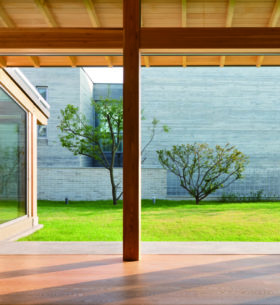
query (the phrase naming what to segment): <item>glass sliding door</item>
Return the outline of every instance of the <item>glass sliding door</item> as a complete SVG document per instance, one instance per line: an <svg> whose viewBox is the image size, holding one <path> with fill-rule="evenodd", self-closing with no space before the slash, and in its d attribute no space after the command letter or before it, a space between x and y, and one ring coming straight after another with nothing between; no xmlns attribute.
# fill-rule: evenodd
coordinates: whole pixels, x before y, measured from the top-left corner
<svg viewBox="0 0 280 305"><path fill-rule="evenodd" d="M22 216L27 214L26 201L26 182L27 178L26 159L26 113L0 86L0 224Z"/></svg>

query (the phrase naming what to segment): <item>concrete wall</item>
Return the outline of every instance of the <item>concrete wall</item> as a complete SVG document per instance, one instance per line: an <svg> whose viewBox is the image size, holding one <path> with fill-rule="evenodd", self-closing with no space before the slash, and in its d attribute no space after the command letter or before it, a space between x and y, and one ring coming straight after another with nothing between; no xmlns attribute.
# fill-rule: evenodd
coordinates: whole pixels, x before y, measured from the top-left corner
<svg viewBox="0 0 280 305"><path fill-rule="evenodd" d="M70 200L76 201L81 200L98 200L111 199L111 188L108 170L101 168L48 168L40 168L38 172L38 199L64 201L66 197ZM166 197L167 189L167 177L165 169L144 169L142 172L142 198L152 199L154 197L162 199ZM120 182L120 192L122 187L122 169L116 167L115 172L116 182Z"/></svg>
<svg viewBox="0 0 280 305"><path fill-rule="evenodd" d="M21 70L34 86L48 86L48 102L51 108L50 111L51 115L48 121L47 132L47 139L38 139L38 167L45 166L51 167L55 166L72 167L79 167L88 162L86 159L79 156L75 156L65 148L61 146L58 136L58 131L57 127L60 121L60 110L65 108L69 104L70 104L80 107L81 110L85 110L89 120L93 121L93 111L90 106L93 85L88 79L84 71L78 68L42 68L38 69L32 68L21 68Z"/></svg>
<svg viewBox="0 0 280 305"><path fill-rule="evenodd" d="M143 68L141 74L141 83L142 107L146 118L142 123L142 147L148 142L151 134L151 122L155 116L160 121L154 140L147 150L147 158L143 166L147 169L161 169L157 157L156 150L183 143L206 142L212 146L217 144L225 145L228 141L250 157L246 180L234 184L226 192L234 192L238 194L247 194L263 189L269 195L280 194L279 180L280 172L280 78L280 69L273 67L256 68L252 67L227 67L222 69L213 67L189 67L185 68ZM39 144L38 150L39 164L39 183L52 192L48 185L54 185L40 172L45 173L47 177L56 177L46 173L46 167L77 167L92 166L89 160L76 157L60 146L57 136L57 129L59 110L69 104L79 105L87 113L91 114L89 102L92 88L83 70L66 68L61 69L47 68L40 69L22 69L34 85L49 85L49 102L51 106L51 116L48 129L48 144ZM186 195L177 180L169 175L168 180L168 191L165 195ZM94 84L93 98L97 99L108 94L108 84ZM112 98L120 98L122 94L122 84L110 84L109 91ZM69 192L79 193L81 187L78 181L71 185L69 177L65 179ZM150 185L154 189L158 182L149 177L149 183L143 185L143 194ZM105 178L103 174L96 177L96 183L102 186ZM47 191L40 188L40 198L49 198ZM161 131L164 124L172 128L168 134ZM96 200L101 197L96 193ZM105 195L107 190L101 190ZM93 198L91 194L86 198Z"/></svg>
<svg viewBox="0 0 280 305"><path fill-rule="evenodd" d="M206 142L212 146L217 144L225 145L228 141L250 157L250 162L247 172L247 178L228 190L237 193L247 194L265 188L269 196L276 192L280 195L280 180L274 178L279 176L280 161L280 69L275 67L264 67L260 68L248 67L217 68L211 67L197 68L188 67L187 69L181 68L156 68L142 69L142 106L145 110L147 119L142 124L142 143L147 137L148 124L154 115L164 124L168 125L171 129L170 133L157 136L149 148L149 157L145 163L146 167L159 167L156 153L156 149L168 148L174 145L183 143ZM268 189L269 183L264 183L264 179L274 184ZM177 191L181 189L177 182Z"/></svg>
<svg viewBox="0 0 280 305"><path fill-rule="evenodd" d="M80 106L81 112L85 114L87 117L89 123L93 126L95 117L94 114L94 110L92 105L93 93L93 84L86 74L82 69L79 69L80 73ZM83 167L87 167L92 165L92 159L84 156L81 157L80 166Z"/></svg>

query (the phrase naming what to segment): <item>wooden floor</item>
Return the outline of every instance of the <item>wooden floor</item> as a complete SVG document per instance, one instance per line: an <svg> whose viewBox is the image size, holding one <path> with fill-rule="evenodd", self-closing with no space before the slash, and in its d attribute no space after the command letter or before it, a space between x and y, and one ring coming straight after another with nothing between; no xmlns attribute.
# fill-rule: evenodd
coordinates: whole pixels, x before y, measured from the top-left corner
<svg viewBox="0 0 280 305"><path fill-rule="evenodd" d="M141 262L133 262L123 263L120 255L1 255L0 260L0 304L132 304L173 304L280 304L280 255L144 255Z"/></svg>

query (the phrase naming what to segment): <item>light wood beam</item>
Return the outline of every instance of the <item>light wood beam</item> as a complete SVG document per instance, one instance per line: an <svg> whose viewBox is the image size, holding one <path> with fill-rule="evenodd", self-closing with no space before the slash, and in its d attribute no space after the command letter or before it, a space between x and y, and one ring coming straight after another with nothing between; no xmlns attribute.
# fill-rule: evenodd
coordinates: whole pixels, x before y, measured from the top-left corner
<svg viewBox="0 0 280 305"><path fill-rule="evenodd" d="M0 19L4 27L12 28L16 27L15 23L14 22L9 16L6 12L0 2ZM7 62L4 56L0 56L0 67L6 67L7 63Z"/></svg>
<svg viewBox="0 0 280 305"><path fill-rule="evenodd" d="M187 0L182 0L181 18L182 26L183 27L187 27ZM182 66L185 67L187 66L187 57L185 56L183 56L182 61Z"/></svg>
<svg viewBox="0 0 280 305"><path fill-rule="evenodd" d="M83 0L89 17L92 25L94 27L101 27L101 23L96 12L93 0ZM113 67L112 60L111 56L105 56L105 59L108 64L109 67Z"/></svg>
<svg viewBox="0 0 280 305"><path fill-rule="evenodd" d="M181 18L182 27L187 27L187 0L182 0Z"/></svg>
<svg viewBox="0 0 280 305"><path fill-rule="evenodd" d="M37 119L35 115L34 114L30 114L29 118L30 118L29 124L30 134L31 136L29 140L29 147L30 157L28 167L29 174L31 175L29 192L28 197L29 197L31 210L29 212L31 215L34 221L38 224L37 207Z"/></svg>
<svg viewBox="0 0 280 305"><path fill-rule="evenodd" d="M4 56L0 56L0 67L6 67L7 66L7 62Z"/></svg>
<svg viewBox="0 0 280 305"><path fill-rule="evenodd" d="M29 56L30 59L34 67L39 68L40 66L40 61L38 56Z"/></svg>
<svg viewBox="0 0 280 305"><path fill-rule="evenodd" d="M275 0L274 6L268 23L268 27L275 27L277 24L279 20L280 14L280 0ZM257 57L256 65L257 67L261 67L263 63L264 59L264 57L265 56L261 55Z"/></svg>
<svg viewBox="0 0 280 305"><path fill-rule="evenodd" d="M76 56L68 56L68 58L70 62L71 67L76 67L77 65L77 60Z"/></svg>
<svg viewBox="0 0 280 305"><path fill-rule="evenodd" d="M5 10L1 4L0 2L0 17L2 22L4 26L4 27L11 28L16 28L16 24L15 23L10 17ZM29 58L32 62L36 60L36 59L33 58L33 56L29 56ZM6 62L5 65L6 67Z"/></svg>
<svg viewBox="0 0 280 305"><path fill-rule="evenodd" d="M234 14L235 4L235 0L228 0L227 12L226 17L226 27L231 27L232 25L233 18ZM227 58L223 55L224 56L220 56L220 67L224 67L226 59Z"/></svg>
<svg viewBox="0 0 280 305"><path fill-rule="evenodd" d="M13 28L17 27L16 26L16 24L14 22L9 16L1 4L0 2L0 19L4 27Z"/></svg>
<svg viewBox="0 0 280 305"><path fill-rule="evenodd" d="M145 67L150 67L150 60L149 56L144 56L144 61ZM141 12L141 27L144 27L144 22L143 17Z"/></svg>
<svg viewBox="0 0 280 305"><path fill-rule="evenodd" d="M54 28L59 27L59 26L48 6L45 0L34 0L35 2L35 3L40 11L49 27L53 27ZM69 59L72 67L74 67L76 66L75 62L77 61L75 58L75 56L69 56Z"/></svg>
<svg viewBox="0 0 280 305"><path fill-rule="evenodd" d="M235 6L235 0L228 0L227 14L226 17L226 27L231 27L232 25L233 18L234 14Z"/></svg>
<svg viewBox="0 0 280 305"><path fill-rule="evenodd" d="M140 259L141 211L141 122L140 89L140 71L141 63L139 47L140 41L140 25L141 21L140 12L140 0L124 0L123 4L124 8L124 19L123 23L124 29L124 56L123 61L124 75L123 98L124 132L123 169L123 259L126 261L135 261Z"/></svg>
<svg viewBox="0 0 280 305"><path fill-rule="evenodd" d="M275 0L275 3L273 9L268 25L268 27L275 27L277 24L279 20L280 14L280 0Z"/></svg>
<svg viewBox="0 0 280 305"><path fill-rule="evenodd" d="M183 67L187 67L187 56L183 56L183 64L182 62Z"/></svg>
<svg viewBox="0 0 280 305"><path fill-rule="evenodd" d="M43 15L45 20L48 25L48 26L53 27L58 27L58 23L56 21L45 0L34 0L36 5L40 11L42 15Z"/></svg>
<svg viewBox="0 0 280 305"><path fill-rule="evenodd" d="M150 67L150 61L149 56L144 56L144 59L145 67Z"/></svg>
<svg viewBox="0 0 280 305"><path fill-rule="evenodd" d="M226 56L222 55L224 56L220 56L220 67L224 67L226 58Z"/></svg>
<svg viewBox="0 0 280 305"><path fill-rule="evenodd" d="M258 68L262 66L264 58L264 57L262 54L261 56L257 56L256 68L257 66Z"/></svg>
<svg viewBox="0 0 280 305"><path fill-rule="evenodd" d="M105 56L105 58L107 62L107 64L109 67L113 67L112 59L111 56Z"/></svg>
<svg viewBox="0 0 280 305"><path fill-rule="evenodd" d="M92 0L84 0L84 3L88 14L92 25L94 27L101 27L101 24L96 12L94 4Z"/></svg>

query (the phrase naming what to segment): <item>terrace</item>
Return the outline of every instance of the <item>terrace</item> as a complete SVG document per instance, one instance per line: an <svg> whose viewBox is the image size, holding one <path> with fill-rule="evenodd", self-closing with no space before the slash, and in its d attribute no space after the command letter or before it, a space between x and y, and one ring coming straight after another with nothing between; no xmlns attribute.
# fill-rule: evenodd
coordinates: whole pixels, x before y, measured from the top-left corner
<svg viewBox="0 0 280 305"><path fill-rule="evenodd" d="M94 304L106 303L123 304L168 303L185 304L221 302L227 304L235 303L263 304L263 303L279 303L278 278L274 275L279 272L278 259L280 254L271 257L268 249L266 255L262 256L258 253L242 256L143 256L142 262L140 249L141 235L140 66L147 68L157 66L214 66L223 68L227 66L280 66L280 0L257 1L229 0L219 1L124 0L103 0L70 1L70 0L4 0L0 4L0 20L3 26L0 30L0 67L83 67L83 66L124 66L123 256L40 256L40 255L12 256L4 255L0 257L1 273L0 304L28 303L30 304L70 304L86 301ZM37 119L30 116L32 129L28 135L31 170L28 181L26 174L24 177L33 202L33 214L29 216L36 216L36 139L34 130L37 120L44 125L48 115L44 115L41 121L38 118L41 111L30 104L31 110L39 112ZM1 70L0 79L2 83L6 70ZM24 275L24 284L18 285ZM17 101L22 103L23 95Z"/></svg>

